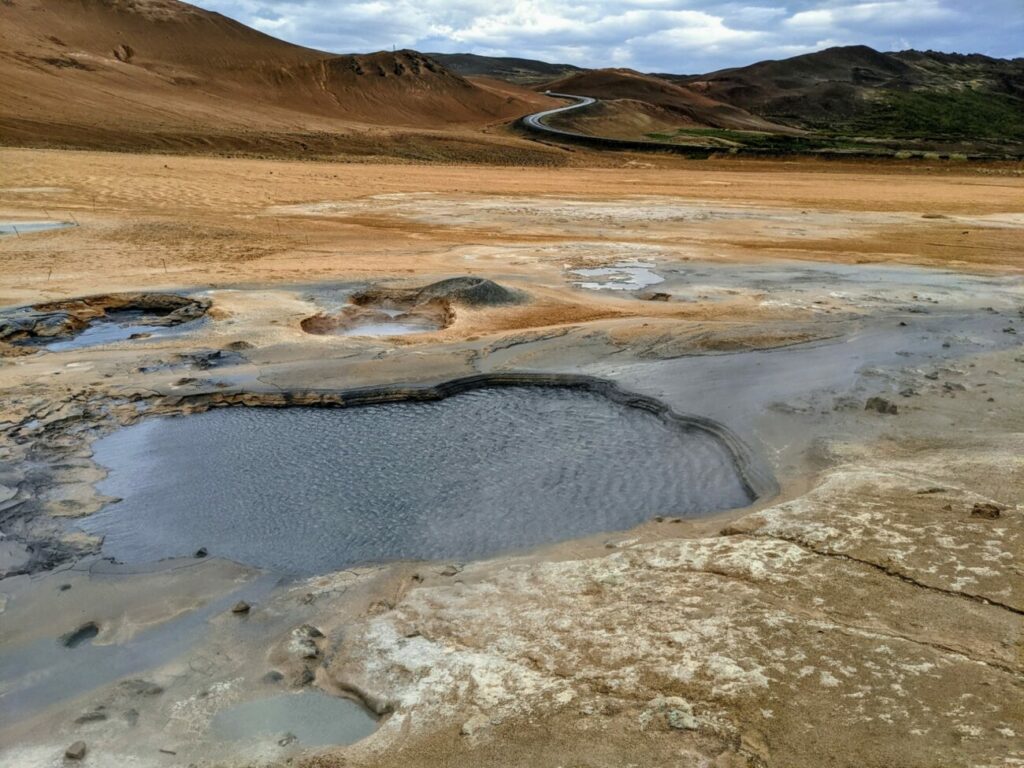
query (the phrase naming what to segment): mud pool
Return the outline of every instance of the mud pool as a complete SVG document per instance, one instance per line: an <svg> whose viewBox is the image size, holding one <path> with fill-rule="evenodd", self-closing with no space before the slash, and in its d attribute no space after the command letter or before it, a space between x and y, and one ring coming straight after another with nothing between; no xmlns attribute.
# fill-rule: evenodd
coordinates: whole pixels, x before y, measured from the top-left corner
<svg viewBox="0 0 1024 768"><path fill-rule="evenodd" d="M389 336L404 335L427 332L437 330L437 325L425 325L395 321L386 321L382 322L360 324L337 331L337 335L348 336Z"/></svg>
<svg viewBox="0 0 1024 768"><path fill-rule="evenodd" d="M94 444L96 462L110 470L99 491L122 500L79 522L86 531L104 536L103 553L129 564L191 554L203 546L214 555L277 571L307 575L359 564L406 559L474 559L599 532L625 530L657 515L689 517L746 505L752 500L729 449L710 433L586 391L554 387L478 389L431 403L397 403L342 409L304 408L227 408L189 416L150 419L108 435Z"/></svg>
<svg viewBox="0 0 1024 768"><path fill-rule="evenodd" d="M140 338L172 335L191 329L191 323L173 326L148 324L147 319L152 319L153 315L144 311L127 310L110 313L91 322L88 327L70 338L64 338L42 345L46 350L54 352L78 349Z"/></svg>
<svg viewBox="0 0 1024 768"><path fill-rule="evenodd" d="M212 720L211 729L214 736L220 741L274 741L282 747L294 743L300 746L313 747L350 744L368 736L375 730L377 721L364 707L352 700L330 696L317 691L306 691L295 694L283 694L241 703L218 713Z"/></svg>

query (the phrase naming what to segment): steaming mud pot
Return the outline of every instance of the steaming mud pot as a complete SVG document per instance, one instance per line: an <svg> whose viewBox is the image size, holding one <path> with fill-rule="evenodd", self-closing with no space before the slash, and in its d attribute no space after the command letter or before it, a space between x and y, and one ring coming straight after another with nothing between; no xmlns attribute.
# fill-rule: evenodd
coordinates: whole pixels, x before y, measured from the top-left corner
<svg viewBox="0 0 1024 768"><path fill-rule="evenodd" d="M319 335L363 336L392 336L422 333L443 329L451 324L456 314L456 306L480 308L522 303L529 298L519 292L508 289L490 280L473 276L460 276L417 287L397 287L375 286L349 296L350 301L334 313L320 313L302 321L302 327L306 332Z"/></svg>
<svg viewBox="0 0 1024 768"><path fill-rule="evenodd" d="M429 332L440 329L444 325L439 321L432 321L431 317L395 309L380 308L367 311L351 306L348 312L343 311L339 316L318 315L303 321L302 326L307 332L320 335L355 336L395 336Z"/></svg>
<svg viewBox="0 0 1024 768"><path fill-rule="evenodd" d="M104 553L128 563L189 554L204 546L213 554L280 571L305 574L396 559L477 558L600 532L627 529L657 515L694 516L746 505L752 498L729 449L710 433L586 391L553 387L475 389L434 403L396 403L344 409L294 408L287 409L229 408L192 416L149 420L109 435L95 444L95 459L111 471L100 492L124 499L82 522L83 529L105 537Z"/></svg>
<svg viewBox="0 0 1024 768"><path fill-rule="evenodd" d="M338 331L338 335L349 336L390 336L414 334L437 330L438 326L427 324L406 323L398 320L383 320L379 322L371 322Z"/></svg>

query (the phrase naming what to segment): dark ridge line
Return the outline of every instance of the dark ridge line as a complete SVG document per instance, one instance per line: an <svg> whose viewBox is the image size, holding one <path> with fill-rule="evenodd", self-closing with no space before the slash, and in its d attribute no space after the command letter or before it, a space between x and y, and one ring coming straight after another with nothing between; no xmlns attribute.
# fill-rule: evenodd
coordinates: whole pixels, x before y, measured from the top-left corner
<svg viewBox="0 0 1024 768"><path fill-rule="evenodd" d="M572 374L545 374L514 372L469 375L432 385L367 387L344 390L293 390L274 393L215 391L159 398L169 408L183 406L201 409L230 406L275 407L311 406L318 407L353 407L401 402L432 402L472 390L503 387L553 387L582 390L602 395L619 404L647 411L685 430L700 430L719 440L727 449L751 503L778 493L778 486L771 472L757 461L754 452L731 429L712 419L695 415L677 413L668 405L655 398L628 391L609 380L591 376Z"/></svg>

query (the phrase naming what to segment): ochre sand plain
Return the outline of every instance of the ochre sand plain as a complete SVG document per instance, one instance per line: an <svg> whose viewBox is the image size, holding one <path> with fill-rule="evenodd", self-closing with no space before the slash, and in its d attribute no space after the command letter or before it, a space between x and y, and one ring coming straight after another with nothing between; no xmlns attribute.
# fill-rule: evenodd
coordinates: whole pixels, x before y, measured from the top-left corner
<svg viewBox="0 0 1024 768"><path fill-rule="evenodd" d="M729 424L761 452L780 484L779 494L746 509L691 523L651 522L634 531L557 545L528 555L460 566L406 564L331 575L277 589L257 602L252 617L265 631L240 635L230 614L216 618L188 652L144 672L166 689L159 697L134 699L113 681L54 704L2 730L3 759L24 766L50 765L68 743L84 737L96 760L162 765L158 747L227 764L283 761L295 751L231 755L194 741L216 708L266 693L260 678L270 667L283 671L287 687L311 671L318 686L386 703L394 710L374 737L352 747L302 759L316 765L457 765L978 766L1024 759L1022 671L1024 440L1024 356L1012 332L1020 322L1024 181L1015 168L754 162L696 163L649 157L617 158L618 167L515 168L314 163L3 149L0 155L0 219L70 219L78 228L0 240L0 304L13 305L119 290L212 290L211 322L186 336L4 359L5 481L47 513L82 514L97 508L88 446L64 430L127 414L140 396L173 411L175 397L201 392L272 397L284 390L438 381L473 373L513 370L596 374ZM104 579L84 573L4 580L5 615L21 628L7 642L62 633L71 618L102 620L101 643L132 643L137 633L229 592L242 576L235 567L210 560L200 589L191 571ZM462 309L443 331L389 340L310 336L298 324L316 309L308 288L346 282L415 285L458 274L476 274L528 292L532 302L507 308ZM671 302L575 288L566 269L635 260L682 268ZM868 332L883 341L934 309L949 314L949 351L923 356L908 335L902 357L878 358L834 378ZM743 281L743 270L839 264L853 268L845 289L797 292ZM240 363L205 372L167 364L175 355L249 342ZM326 632L320 657L311 663L291 653L291 630L306 621ZM48 450L61 457L50 488L17 479ZM83 724L74 720L99 705L138 712L137 729L118 718ZM900 401L895 417L864 411L864 399L877 393ZM856 276L882 264L892 268L888 285L864 287ZM73 582L74 618L54 604L58 582ZM979 501L1003 508L997 521L970 516ZM691 297L685 269L708 271ZM949 272L947 294L928 287L931 276ZM89 554L98 543L72 537L63 544ZM125 598L134 585L154 599Z"/></svg>

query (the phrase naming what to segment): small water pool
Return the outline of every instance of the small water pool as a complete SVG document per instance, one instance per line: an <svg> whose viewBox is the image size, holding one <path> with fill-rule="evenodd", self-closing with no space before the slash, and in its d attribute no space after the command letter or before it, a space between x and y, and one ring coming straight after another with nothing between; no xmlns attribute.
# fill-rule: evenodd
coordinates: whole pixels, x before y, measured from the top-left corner
<svg viewBox="0 0 1024 768"><path fill-rule="evenodd" d="M665 278L655 272L653 264L633 262L606 267L594 268L581 268L570 270L572 274L582 278L592 278L585 280L580 280L575 283L579 287L592 290L608 290L635 291L664 282Z"/></svg>
<svg viewBox="0 0 1024 768"><path fill-rule="evenodd" d="M399 319L376 322L357 323L348 327L340 328L336 331L336 335L351 336L391 336L421 333L438 330L438 326L433 324L414 322L405 322Z"/></svg>
<svg viewBox="0 0 1024 768"><path fill-rule="evenodd" d="M149 419L111 434L94 443L94 459L111 471L98 490L122 500L79 522L84 530L104 537L103 553L130 564L190 554L202 547L219 556L278 571L309 575L359 564L408 559L474 559L599 532L628 529L656 515L695 516L748 504L752 500L729 449L716 436L586 390L536 386L477 389L434 402L404 402L342 409L299 407L280 409L234 407L188 416Z"/></svg>
<svg viewBox="0 0 1024 768"><path fill-rule="evenodd" d="M210 729L212 737L222 741L272 741L282 746L315 747L348 745L367 737L376 729L377 721L363 706L351 700L330 696L318 691L305 691L300 693L286 694L245 702L219 712L213 719Z"/></svg>
<svg viewBox="0 0 1024 768"><path fill-rule="evenodd" d="M76 223L67 221L57 221L48 220L44 221L0 221L0 236L10 235L17 236L34 233L78 226Z"/></svg>
<svg viewBox="0 0 1024 768"><path fill-rule="evenodd" d="M147 318L152 318L152 314L139 310L114 311L91 322L89 326L70 338L65 338L41 345L47 350L57 352L77 349L128 340L134 337L164 336L180 332L184 324L174 326L146 324Z"/></svg>

